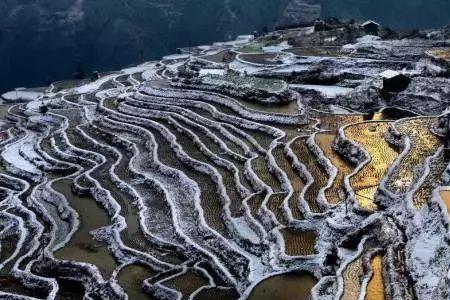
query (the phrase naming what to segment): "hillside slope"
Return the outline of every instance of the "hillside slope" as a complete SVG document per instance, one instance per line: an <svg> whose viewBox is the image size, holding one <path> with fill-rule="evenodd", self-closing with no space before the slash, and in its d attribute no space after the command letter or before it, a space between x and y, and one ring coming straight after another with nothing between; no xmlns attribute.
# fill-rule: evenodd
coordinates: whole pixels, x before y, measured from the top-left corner
<svg viewBox="0 0 450 300"><path fill-rule="evenodd" d="M151 59L173 52L175 48L233 38L238 34L247 33L277 24L282 24L312 20L319 16L335 16L360 19L371 17L393 25L394 27L411 26L429 27L448 23L450 3L444 0L389 1L335 0L219 0L202 1L193 0L6 0L0 2L0 69L4 72L0 84L0 92L19 86L29 86L42 85L58 78L71 78L76 66L81 62L88 73L94 70L109 70Z"/></svg>

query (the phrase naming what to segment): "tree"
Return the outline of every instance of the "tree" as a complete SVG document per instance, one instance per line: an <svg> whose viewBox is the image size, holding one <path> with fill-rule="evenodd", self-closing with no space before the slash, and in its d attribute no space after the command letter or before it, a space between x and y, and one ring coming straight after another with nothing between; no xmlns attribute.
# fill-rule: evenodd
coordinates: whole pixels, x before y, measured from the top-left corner
<svg viewBox="0 0 450 300"><path fill-rule="evenodd" d="M381 36L384 40L385 39L392 38L395 34L395 32L389 27L387 26L383 28Z"/></svg>
<svg viewBox="0 0 450 300"><path fill-rule="evenodd" d="M345 34L346 42L349 43L349 44L354 42L355 38L353 30L351 26L350 25L346 25L348 26L345 26Z"/></svg>
<svg viewBox="0 0 450 300"><path fill-rule="evenodd" d="M91 81L93 81L98 80L100 77L100 73L98 71L94 71L91 75L91 79L90 77Z"/></svg>

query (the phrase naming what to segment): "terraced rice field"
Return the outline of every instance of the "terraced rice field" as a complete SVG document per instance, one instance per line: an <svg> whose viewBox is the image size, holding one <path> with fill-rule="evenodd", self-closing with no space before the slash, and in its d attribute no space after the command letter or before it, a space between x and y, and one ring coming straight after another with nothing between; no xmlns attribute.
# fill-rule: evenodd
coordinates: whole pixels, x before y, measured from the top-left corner
<svg viewBox="0 0 450 300"><path fill-rule="evenodd" d="M350 262L342 273L343 287L342 294L340 299L354 299L379 300L386 299L386 293L384 277L386 277L383 272L383 255L379 254L371 255L374 244L370 239L363 244L362 252ZM365 286L365 290L361 290L363 286Z"/></svg>
<svg viewBox="0 0 450 300"><path fill-rule="evenodd" d="M344 284L343 293L340 299L345 300L354 300L358 299L361 292L361 288L362 276L364 275L363 270L363 261L361 256L348 265L343 275Z"/></svg>
<svg viewBox="0 0 450 300"><path fill-rule="evenodd" d="M385 287L383 275L383 255L376 255L371 262L371 267L373 274L368 284L366 293L365 298L367 300L382 300L386 299L385 292Z"/></svg>
<svg viewBox="0 0 450 300"><path fill-rule="evenodd" d="M258 299L267 300L271 299L275 300L290 299L307 300L308 298L310 289L314 286L316 282L313 276L309 274L303 274L291 273L289 274L280 275L269 278L260 283L248 299L254 300Z"/></svg>
<svg viewBox="0 0 450 300"><path fill-rule="evenodd" d="M412 118L414 119L409 119L397 121L394 125L395 128L401 136L408 140L409 144L409 148L402 159L400 164L391 177L391 188L396 191L405 192L412 188L412 185L419 175L415 170L416 167L424 164L427 157L434 155L442 144L439 138L431 132L432 125L435 121L435 118Z"/></svg>
<svg viewBox="0 0 450 300"><path fill-rule="evenodd" d="M450 191L446 190L440 192L440 196L447 209L447 210L450 215Z"/></svg>
<svg viewBox="0 0 450 300"><path fill-rule="evenodd" d="M239 58L247 62L253 63L255 64L274 65L281 64L281 62L280 61L276 61L277 55L276 53L258 53L256 54L241 54L240 53Z"/></svg>
<svg viewBox="0 0 450 300"><path fill-rule="evenodd" d="M0 299L346 299L393 300L395 295L408 295L424 286L409 286L414 258L402 250L423 242L409 228L417 224L408 218L428 205L431 212L443 214L433 195L444 182L443 173L449 163L441 142L430 129L437 119L403 115L396 121L392 110L377 114L371 122L363 113L335 114L308 107L296 93L293 102L275 97L290 91L284 80L241 75L209 76L208 85L270 93L269 102L257 101L199 84L197 88L178 78L180 69L193 61L179 58L150 63L108 74L95 81L53 85L37 100L0 106L0 204ZM211 69L221 63L229 49L225 47L201 54L199 61ZM278 55L261 54L257 58L249 54L242 57L250 60L273 59ZM332 48L316 50L315 55L339 54ZM448 192L441 192L442 200L449 206ZM395 219L403 214L406 220Z"/></svg>
<svg viewBox="0 0 450 300"><path fill-rule="evenodd" d="M304 56L309 56L330 57L336 57L343 56L344 54L341 47L330 46L328 47L298 47L287 50L288 51L295 54L295 55Z"/></svg>
<svg viewBox="0 0 450 300"><path fill-rule="evenodd" d="M341 127L349 124L361 122L364 120L364 116L361 114L351 114L347 115L343 114L337 114L337 115L330 113L315 110L311 110L310 115L314 118L318 119L320 121L319 124L320 129L330 131L337 131Z"/></svg>
<svg viewBox="0 0 450 300"><path fill-rule="evenodd" d="M450 61L450 49L448 48L439 48L430 52L435 57L439 59L444 59L442 60Z"/></svg>
<svg viewBox="0 0 450 300"><path fill-rule="evenodd" d="M387 173L389 168L397 158L398 154L396 150L383 138L389 129L390 124L385 122L370 122L368 123L362 123L350 126L345 129L345 135L351 140L359 144L368 153L370 161L355 175L351 178L350 182L355 193L360 206L365 209L372 211L377 209L377 206L374 202L375 195L381 180Z"/></svg>
<svg viewBox="0 0 450 300"><path fill-rule="evenodd" d="M289 229L285 229L282 233L285 241L285 253L290 256L301 256L312 255L315 253L314 246L315 246L316 234L313 232L304 231L304 232L296 230Z"/></svg>
<svg viewBox="0 0 450 300"><path fill-rule="evenodd" d="M272 91L280 91L286 88L286 84L283 80L261 78L255 77L242 77L228 74L224 76L212 75L207 75L202 77L202 81L208 84L213 85L218 85L226 87L233 87L237 88L250 87L263 90Z"/></svg>
<svg viewBox="0 0 450 300"><path fill-rule="evenodd" d="M310 176L312 177L307 187L304 191L304 198L308 204L310 210L314 212L318 213L322 211L320 204L317 200L318 195L320 191L326 187L328 179L328 175L322 166L318 163L317 158L313 152L309 149L306 138L297 138L292 145L292 152L296 155L298 160L306 167Z"/></svg>
<svg viewBox="0 0 450 300"><path fill-rule="evenodd" d="M444 153L440 153L439 155L432 160L430 166L429 171L424 180L424 184L421 185L415 192L413 196L413 205L417 208L421 208L432 198L434 190L443 184L442 180L442 176L449 162L448 157Z"/></svg>

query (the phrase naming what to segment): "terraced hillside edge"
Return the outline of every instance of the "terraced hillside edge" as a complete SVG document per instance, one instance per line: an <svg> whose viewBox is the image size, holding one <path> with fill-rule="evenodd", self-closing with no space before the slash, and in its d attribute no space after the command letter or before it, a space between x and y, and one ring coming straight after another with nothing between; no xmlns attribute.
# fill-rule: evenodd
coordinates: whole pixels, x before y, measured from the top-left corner
<svg viewBox="0 0 450 300"><path fill-rule="evenodd" d="M21 89L3 94L0 109L0 299L337 299L450 299L449 183L449 78L446 39L387 39L359 35L352 44L345 42L344 30L335 28L325 34L310 27L282 30L259 37L240 36L237 40L192 48L190 53L173 55L103 75L94 80L56 82L45 88ZM384 82L406 77L410 79L404 91L388 91ZM357 24L342 26L360 35Z"/></svg>

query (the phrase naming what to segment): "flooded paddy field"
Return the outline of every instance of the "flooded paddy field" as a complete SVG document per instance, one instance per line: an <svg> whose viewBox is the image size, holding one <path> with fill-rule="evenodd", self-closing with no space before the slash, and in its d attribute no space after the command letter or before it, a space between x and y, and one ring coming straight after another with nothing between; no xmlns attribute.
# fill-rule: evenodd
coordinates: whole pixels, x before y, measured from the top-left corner
<svg viewBox="0 0 450 300"><path fill-rule="evenodd" d="M414 172L414 166L419 166L425 163L426 158L432 156L442 144L442 143L438 136L432 133L432 125L436 120L433 118L411 118L413 119L399 120L394 124L395 128L402 137L408 140L410 145L409 150L403 158L397 169L391 178L391 185L394 190L404 192L411 188L412 185L419 175L418 173Z"/></svg>
<svg viewBox="0 0 450 300"><path fill-rule="evenodd" d="M251 41L241 37L239 41L199 48L190 55L169 56L162 60L102 75L98 80L55 83L24 102L14 101L0 106L0 299L198 299L268 299L343 300L426 299L427 294L441 300L449 291L446 279L450 252L446 239L450 197L448 190L448 124L445 114L416 115L408 103L394 101L396 96L379 91L374 78L387 69L399 69L397 61L357 58L366 52L358 50L358 57L345 58L348 52L340 46L290 46L286 37ZM313 89L293 89L286 82L318 79L335 84L347 92L325 97ZM384 98L382 103L362 97L375 91ZM277 69L290 70L284 78ZM414 76L428 76L417 69Z"/></svg>
<svg viewBox="0 0 450 300"><path fill-rule="evenodd" d="M366 150L370 157L370 161L355 175L351 179L351 183L354 190L360 206L369 210L376 210L377 206L374 202L375 194L382 179L387 173L389 168L398 156L397 151L383 138L389 128L390 124L385 122L371 122L367 123L361 123L349 126L345 129L345 133L348 138L362 146L364 150Z"/></svg>
<svg viewBox="0 0 450 300"><path fill-rule="evenodd" d="M288 273L289 274L276 275L263 281L256 286L254 290L250 295L248 299L273 299L280 300L285 299L306 300L310 298L310 291L317 281L310 274L306 274Z"/></svg>
<svg viewBox="0 0 450 300"><path fill-rule="evenodd" d="M371 267L373 274L367 286L367 289L365 299L370 300L382 300L386 299L385 290L384 278L383 271L383 255L376 255L371 262Z"/></svg>

